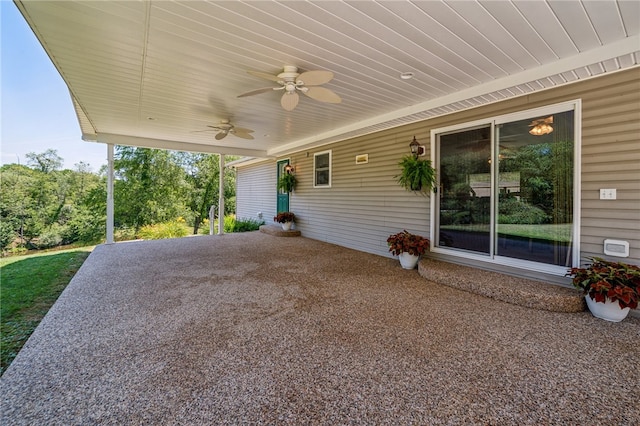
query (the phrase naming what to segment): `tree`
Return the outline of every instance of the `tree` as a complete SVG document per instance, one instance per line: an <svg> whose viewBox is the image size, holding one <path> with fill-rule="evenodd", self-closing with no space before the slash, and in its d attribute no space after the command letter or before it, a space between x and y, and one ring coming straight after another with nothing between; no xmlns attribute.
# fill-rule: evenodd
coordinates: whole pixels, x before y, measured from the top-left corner
<svg viewBox="0 0 640 426"><path fill-rule="evenodd" d="M219 155L215 154L181 153L182 165L186 173L186 179L190 186L188 194L187 204L193 216L193 233L197 234L203 219L207 218L211 205L218 205L219 191ZM224 175L224 185L225 207L224 216L235 211L235 174L232 169L226 168ZM227 156L224 161L232 161L238 157Z"/></svg>
<svg viewBox="0 0 640 426"><path fill-rule="evenodd" d="M175 154L169 151L141 148L117 146L114 167L116 178L114 186L115 216L117 225L133 227L137 230L144 225L162 222L185 215L187 211L184 201L188 191L188 187L185 181L184 170L180 166Z"/></svg>
<svg viewBox="0 0 640 426"><path fill-rule="evenodd" d="M57 154L57 150L48 149L42 153L38 154L31 152L26 155L28 163L31 167L44 173L49 173L53 171L61 169L63 164L63 159Z"/></svg>

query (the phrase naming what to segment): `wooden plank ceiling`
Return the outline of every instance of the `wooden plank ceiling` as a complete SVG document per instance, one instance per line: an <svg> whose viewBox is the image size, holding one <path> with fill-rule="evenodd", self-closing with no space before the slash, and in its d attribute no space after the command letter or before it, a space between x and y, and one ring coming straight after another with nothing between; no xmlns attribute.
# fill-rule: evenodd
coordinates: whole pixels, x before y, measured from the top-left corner
<svg viewBox="0 0 640 426"><path fill-rule="evenodd" d="M135 1L19 1L15 2L67 84L74 101L84 139L110 143L264 157L278 156L301 147L310 147L520 95L639 65L640 53L640 1L598 1L513 1L316 1ZM340 104L322 103L303 95L294 111L285 111L280 105L281 90L238 99L240 93L277 84L248 74L248 69L276 75L286 65L296 65L301 71L330 70L336 77L324 86L343 98ZM254 129L254 141L230 135L218 141L207 127L228 119L237 126ZM399 78L404 71L415 74L409 81Z"/></svg>

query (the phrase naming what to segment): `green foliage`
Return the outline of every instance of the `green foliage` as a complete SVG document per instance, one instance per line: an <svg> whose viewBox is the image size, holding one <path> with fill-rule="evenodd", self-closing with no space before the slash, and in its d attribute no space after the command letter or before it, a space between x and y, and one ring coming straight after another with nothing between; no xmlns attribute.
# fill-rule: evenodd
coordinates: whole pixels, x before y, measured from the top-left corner
<svg viewBox="0 0 640 426"><path fill-rule="evenodd" d="M114 194L115 216L118 226L126 225L138 229L145 225L169 221L179 216L184 216L187 209L184 202L189 190L185 178L184 171L180 166L174 153L169 151L118 146L116 152L116 158L114 162L114 169L117 179L114 185Z"/></svg>
<svg viewBox="0 0 640 426"><path fill-rule="evenodd" d="M640 300L640 267L619 262L614 262L595 257L591 259L591 264L584 268L570 268L568 275L573 276L572 282L575 287L582 290L587 297L590 297L597 302L604 303L607 298L619 302L619 306L623 309L628 307L634 309L638 307L638 300Z"/></svg>
<svg viewBox="0 0 640 426"><path fill-rule="evenodd" d="M30 166L34 169L38 170L46 174L61 168L63 163L63 159L58 155L56 150L48 149L42 153L37 154L32 152L26 154L27 161Z"/></svg>
<svg viewBox="0 0 640 426"><path fill-rule="evenodd" d="M4 166L0 169L2 175L0 197L0 222L12 225L15 240L21 234L24 238L24 244L31 248L45 248L63 244L82 242L97 242L95 237L101 230L103 239L106 207L105 183L103 179L86 171L86 166L79 171L59 170L58 160L54 158L47 162L46 157L53 152L46 151L45 155L32 154L34 168L12 164ZM87 221L85 216L94 216L104 221L100 225L97 220ZM91 229L84 228L90 222ZM9 231L5 225L4 233ZM94 237L87 238L88 234ZM79 225L84 222L84 226Z"/></svg>
<svg viewBox="0 0 640 426"><path fill-rule="evenodd" d="M521 201L513 197L500 199L499 208L498 224L541 224L548 223L549 218L545 211L533 205Z"/></svg>
<svg viewBox="0 0 640 426"><path fill-rule="evenodd" d="M56 247L61 245L63 241L62 232L63 234L63 227L58 224L53 224L41 233L38 237L33 239L32 242L33 246L38 249L44 249Z"/></svg>
<svg viewBox="0 0 640 426"><path fill-rule="evenodd" d="M92 244L104 241L106 234L106 174L102 168L102 175L90 173L88 164L76 164L74 170L60 170L62 160L53 149L40 154L31 153L27 156L30 167L14 164L0 167L0 241L3 245L0 249L16 250L12 243L19 240L24 248L45 248L67 244L88 243ZM118 147L116 152L114 194L116 241L135 238L138 230L147 225L171 222L176 217L186 217L186 224L196 235L207 219L210 206L217 203L219 191L219 156L127 147ZM235 210L235 171L228 167L224 172L225 210L227 214ZM173 235L170 230L157 233ZM238 157L226 157L227 162ZM204 232L209 233L207 224Z"/></svg>
<svg viewBox="0 0 640 426"><path fill-rule="evenodd" d="M395 177L400 185L408 191L413 191L425 193L425 194L433 190L436 184L436 171L431 165L431 160L422 160L411 155L405 155L399 163L401 170L401 174Z"/></svg>
<svg viewBox="0 0 640 426"><path fill-rule="evenodd" d="M30 335L89 254L90 248L83 248L69 251L7 258L0 260L0 273L2 277L2 298L0 298L0 310L2 314L0 324L0 374L4 372Z"/></svg>
<svg viewBox="0 0 640 426"><path fill-rule="evenodd" d="M184 221L179 219L178 220L156 224L143 226L138 232L138 236L143 239L148 240L175 238L185 237L189 234Z"/></svg>
<svg viewBox="0 0 640 426"><path fill-rule="evenodd" d="M237 219L233 216L227 216L224 221L225 229L224 227L225 232L233 233L236 232L249 232L258 230L261 225L264 225L265 221L260 221L249 218L243 218Z"/></svg>
<svg viewBox="0 0 640 426"><path fill-rule="evenodd" d="M136 239L136 230L132 227L125 226L121 226L114 230L114 241L130 241Z"/></svg>
<svg viewBox="0 0 640 426"><path fill-rule="evenodd" d="M297 184L296 176L292 173L286 173L285 171L279 179L277 185L278 189L288 193L294 191Z"/></svg>
<svg viewBox="0 0 640 426"><path fill-rule="evenodd" d="M1 251L8 247L14 240L17 234L14 229L15 225L9 221L2 221L0 224L0 251Z"/></svg>

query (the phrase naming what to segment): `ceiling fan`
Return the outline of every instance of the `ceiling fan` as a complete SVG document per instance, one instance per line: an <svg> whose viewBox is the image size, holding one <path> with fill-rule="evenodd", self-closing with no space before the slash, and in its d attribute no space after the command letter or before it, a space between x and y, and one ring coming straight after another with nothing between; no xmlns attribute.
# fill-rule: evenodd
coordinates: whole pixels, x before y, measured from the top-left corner
<svg viewBox="0 0 640 426"><path fill-rule="evenodd" d="M280 87L267 87L247 92L240 95L238 97L252 96L270 91L281 90L285 90L281 100L281 105L285 110L290 111L296 107L299 101L299 96L297 92L299 91L313 99L323 102L332 103L340 103L341 99L336 93L329 89L317 86L330 82L334 75L331 71L319 70L299 73L297 67L293 66L284 66L283 72L277 75L254 71L247 71L251 75L278 83Z"/></svg>
<svg viewBox="0 0 640 426"><path fill-rule="evenodd" d="M215 140L221 140L225 138L229 133L240 138L252 140L255 138L250 134L254 132L254 130L234 126L229 120L221 120L218 125L208 125L208 127L218 132L215 136ZM209 130L203 130L206 131L211 131Z"/></svg>

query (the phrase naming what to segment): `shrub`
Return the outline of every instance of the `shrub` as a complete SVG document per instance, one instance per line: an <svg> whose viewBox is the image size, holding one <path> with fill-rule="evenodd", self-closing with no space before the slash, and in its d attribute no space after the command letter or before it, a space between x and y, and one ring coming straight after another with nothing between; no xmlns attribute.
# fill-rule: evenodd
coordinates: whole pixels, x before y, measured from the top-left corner
<svg viewBox="0 0 640 426"><path fill-rule="evenodd" d="M260 226L265 224L265 222L252 219L248 218L241 219L236 219L234 227L232 232L247 232L254 231L258 230Z"/></svg>
<svg viewBox="0 0 640 426"><path fill-rule="evenodd" d="M121 226L123 227L120 227L114 231L114 240L117 241L128 241L136 239L135 229L131 227L125 226Z"/></svg>
<svg viewBox="0 0 640 426"><path fill-rule="evenodd" d="M500 208L498 223L503 224L543 224L548 222L549 217L542 209L527 203L518 200L514 198L510 198L508 199L500 200L499 206Z"/></svg>
<svg viewBox="0 0 640 426"><path fill-rule="evenodd" d="M264 221L260 221L248 218L242 218L238 219L233 215L229 215L224 218L224 231L227 233L256 231L259 227L265 223Z"/></svg>
<svg viewBox="0 0 640 426"><path fill-rule="evenodd" d="M138 236L143 239L148 239L150 240L157 239L178 238L187 236L188 232L183 220L177 220L151 225L146 225L141 228L138 233Z"/></svg>
<svg viewBox="0 0 640 426"><path fill-rule="evenodd" d="M13 224L5 219L0 222L0 251L8 247L15 239L17 234L15 231Z"/></svg>
<svg viewBox="0 0 640 426"><path fill-rule="evenodd" d="M34 246L39 249L43 249L55 247L61 245L63 242L63 233L65 233L65 229L59 225L55 224L50 226L47 230L41 233L38 238L31 241Z"/></svg>

